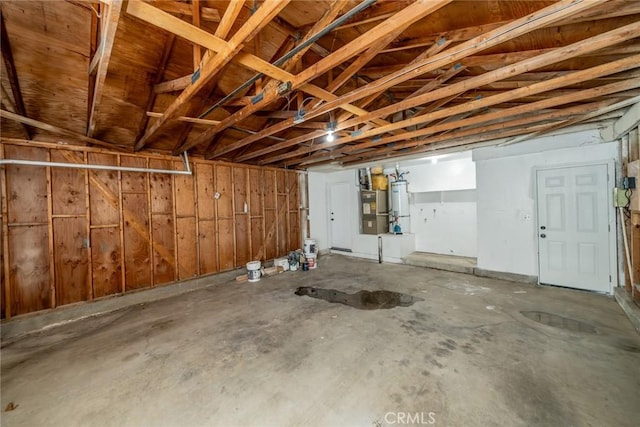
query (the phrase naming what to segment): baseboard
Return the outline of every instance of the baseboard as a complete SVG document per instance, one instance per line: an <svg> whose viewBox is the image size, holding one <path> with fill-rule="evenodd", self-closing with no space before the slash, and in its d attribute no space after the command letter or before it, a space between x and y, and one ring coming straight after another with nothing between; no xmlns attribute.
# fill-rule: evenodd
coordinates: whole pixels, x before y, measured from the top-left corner
<svg viewBox="0 0 640 427"><path fill-rule="evenodd" d="M538 284L538 276L533 276L514 273L504 272L489 270L482 269L476 267L474 270L474 274L477 276L509 281L531 284Z"/></svg>
<svg viewBox="0 0 640 427"><path fill-rule="evenodd" d="M614 296L616 300L631 322L638 333L640 334L640 308L632 301L631 297L627 291L622 287L615 287L614 290Z"/></svg>

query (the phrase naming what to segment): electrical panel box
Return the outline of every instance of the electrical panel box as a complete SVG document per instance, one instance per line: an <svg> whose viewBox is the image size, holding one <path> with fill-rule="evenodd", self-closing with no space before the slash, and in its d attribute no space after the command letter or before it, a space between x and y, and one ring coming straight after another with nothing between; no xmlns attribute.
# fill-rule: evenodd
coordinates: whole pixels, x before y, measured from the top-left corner
<svg viewBox="0 0 640 427"><path fill-rule="evenodd" d="M636 182L635 177L623 177L623 188L626 189L635 189L636 187Z"/></svg>

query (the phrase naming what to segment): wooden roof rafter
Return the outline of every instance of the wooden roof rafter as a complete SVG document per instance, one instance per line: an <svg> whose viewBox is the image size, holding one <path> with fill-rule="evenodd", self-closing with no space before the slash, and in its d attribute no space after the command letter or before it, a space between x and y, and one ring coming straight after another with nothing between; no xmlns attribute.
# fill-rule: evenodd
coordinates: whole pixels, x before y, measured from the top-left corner
<svg viewBox="0 0 640 427"><path fill-rule="evenodd" d="M429 136L437 132L465 126L469 126L528 113L535 112L576 102L587 101L599 96L623 92L640 87L640 82L634 78L581 91L568 96L552 98L502 110L494 111L462 121L432 126L410 132L406 136L410 138L417 138ZM385 137L378 140L360 143L341 150L334 150L334 154L346 154L366 148L371 148L397 142L396 149L410 148L418 144L414 141L401 142L393 137ZM326 160L321 155L306 159L306 164ZM448 115L447 111L438 113L434 112L433 116ZM454 111L464 110L460 107L453 107ZM309 154L300 152L299 156ZM274 161L282 160L274 157ZM525 127L523 133L527 132Z"/></svg>
<svg viewBox="0 0 640 427"><path fill-rule="evenodd" d="M170 120L177 116L185 106L197 93L201 89L235 56L239 53L243 46L243 43L252 38L281 10L285 7L290 0L265 0L260 7L231 38L228 43L218 38L222 46L221 50L215 53L208 51L203 60L199 72L199 77L188 86L167 109L161 118L157 120L135 144L135 151L142 149L158 130ZM145 10L151 10L144 7L145 3L131 0L127 9L128 13L138 17L144 16ZM196 27L188 24L191 29L202 31ZM155 9L152 5L148 7Z"/></svg>
<svg viewBox="0 0 640 427"><path fill-rule="evenodd" d="M93 137L96 131L98 113L104 92L107 73L120 17L123 0L111 0L107 8L102 34L102 39L99 47L96 53L97 57L97 67L95 85L90 103L91 107L88 120L87 132L87 136Z"/></svg>
<svg viewBox="0 0 640 427"><path fill-rule="evenodd" d="M507 76L511 77L551 63L557 62L605 47L634 37L640 30L640 22L639 22L584 40L562 48L558 48L543 55L536 56L482 75L470 78L454 84L411 98L406 99L396 104L392 107L386 107L370 113L370 117L359 117L339 124L338 129L346 128L364 123L367 118L384 116L399 110L403 110L414 107L481 86L494 81L498 81ZM362 137L373 136L383 132L371 131L365 133ZM412 123L407 125L419 124L418 120L415 115ZM332 143L336 145L340 143L340 138ZM394 125L390 129L400 127L399 123ZM343 139L348 142L354 139Z"/></svg>
<svg viewBox="0 0 640 427"><path fill-rule="evenodd" d="M347 59L367 49L400 27L409 25L432 12L449 3L452 0L435 0L428 2L419 0L378 25L362 36L355 39L350 43L294 76L286 81L291 81L292 90L301 89L310 94L316 96L317 91L311 92L305 86L311 81ZM272 102L279 97L278 92L274 90L263 94L263 99L255 104L246 107L239 112L226 119L219 125L206 131L197 139L187 146L181 148L188 149L205 142L214 135L238 122ZM332 95L329 91L322 89L322 95ZM328 98L336 99L335 95Z"/></svg>
<svg viewBox="0 0 640 427"><path fill-rule="evenodd" d="M6 96L7 102L11 108L15 109L15 113L22 116L27 116L25 107L14 62L9 39L6 30L4 18L0 10L0 31L1 37L0 42L2 59L4 64L13 98L13 102L9 102L10 98ZM32 132L28 125L24 123L21 123L26 139L30 140Z"/></svg>
<svg viewBox="0 0 640 427"><path fill-rule="evenodd" d="M314 110L307 112L306 119L310 119L327 113L337 108L343 108L344 104L356 101L378 91L385 90L410 79L414 76L421 75L459 61L468 56L517 37L537 29L585 11L602 3L607 0L597 0L577 3L570 0L562 0L554 4L521 18L513 20L506 24L474 38L445 50L436 55L417 62L411 63L398 71L345 94L333 101L329 101ZM289 119L280 124L276 125L257 134L237 142L236 146L243 146L267 136L293 126L293 119ZM376 115L368 114L346 122L338 126L338 130L371 120L389 113Z"/></svg>

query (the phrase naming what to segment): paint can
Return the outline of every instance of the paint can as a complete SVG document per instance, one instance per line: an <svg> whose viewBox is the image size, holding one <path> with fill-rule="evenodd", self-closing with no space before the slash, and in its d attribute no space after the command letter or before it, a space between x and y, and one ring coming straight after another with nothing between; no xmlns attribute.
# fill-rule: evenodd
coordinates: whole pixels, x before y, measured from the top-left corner
<svg viewBox="0 0 640 427"><path fill-rule="evenodd" d="M261 266L261 262L259 261L252 261L246 264L248 280L250 282L256 282L260 280L261 273L260 270Z"/></svg>
<svg viewBox="0 0 640 427"><path fill-rule="evenodd" d="M304 252L305 254L314 253L316 252L316 240L314 239L305 239L304 244Z"/></svg>
<svg viewBox="0 0 640 427"><path fill-rule="evenodd" d="M277 267L282 267L283 270L289 270L289 265L288 258L284 257L286 258L278 258L274 259L274 266Z"/></svg>
<svg viewBox="0 0 640 427"><path fill-rule="evenodd" d="M317 255L314 253L306 253L305 256L306 257L309 268L310 269L315 269L317 266Z"/></svg>

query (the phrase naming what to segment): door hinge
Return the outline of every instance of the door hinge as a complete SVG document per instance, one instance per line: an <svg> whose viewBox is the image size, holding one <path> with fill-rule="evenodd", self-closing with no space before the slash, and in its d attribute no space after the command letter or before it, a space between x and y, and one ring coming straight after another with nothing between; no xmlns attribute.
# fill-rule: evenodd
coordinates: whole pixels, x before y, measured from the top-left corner
<svg viewBox="0 0 640 427"><path fill-rule="evenodd" d="M611 283L612 282L612 278L610 274L609 276L609 282Z"/></svg>
<svg viewBox="0 0 640 427"><path fill-rule="evenodd" d="M608 225L608 231L610 232L611 231L611 227L609 223Z"/></svg>

